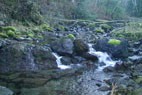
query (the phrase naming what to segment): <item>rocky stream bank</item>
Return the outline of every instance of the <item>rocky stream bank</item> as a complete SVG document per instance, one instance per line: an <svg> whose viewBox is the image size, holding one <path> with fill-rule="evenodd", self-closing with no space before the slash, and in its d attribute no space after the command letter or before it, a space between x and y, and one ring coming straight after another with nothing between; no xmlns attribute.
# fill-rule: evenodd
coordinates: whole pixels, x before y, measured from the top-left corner
<svg viewBox="0 0 142 95"><path fill-rule="evenodd" d="M38 39L30 37L26 37L4 38L0 38L0 85L8 88L0 88L0 95L141 95L142 89L141 85L142 81L142 44L141 40L137 41L129 40L124 37L115 37L111 35L111 31L115 29L124 27L125 26L124 22L119 21L115 22L101 23L103 22L95 23L85 22L81 22L74 23L66 23L66 28L61 27L51 31L45 31L42 33L43 37Z"/></svg>

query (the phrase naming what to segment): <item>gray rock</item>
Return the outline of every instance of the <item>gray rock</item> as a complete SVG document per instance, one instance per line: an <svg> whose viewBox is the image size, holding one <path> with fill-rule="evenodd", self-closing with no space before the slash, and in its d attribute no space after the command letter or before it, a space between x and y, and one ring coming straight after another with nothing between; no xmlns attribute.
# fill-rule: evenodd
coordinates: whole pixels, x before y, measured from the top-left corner
<svg viewBox="0 0 142 95"><path fill-rule="evenodd" d="M19 41L34 41L32 40L34 39L30 38L18 37L14 38Z"/></svg>
<svg viewBox="0 0 142 95"><path fill-rule="evenodd" d="M62 64L63 64L67 65L72 64L72 59L69 57L62 57L61 60Z"/></svg>
<svg viewBox="0 0 142 95"><path fill-rule="evenodd" d="M36 70L36 67L34 63L34 58L31 52L31 51L33 47L33 46L25 44L26 43L16 43L3 47L0 51L0 71L4 71L2 72L9 71L32 71Z"/></svg>
<svg viewBox="0 0 142 95"><path fill-rule="evenodd" d="M37 46L30 44L14 42L15 43L10 43L10 44L5 46L0 49L0 72L17 71L36 71L46 69L57 68L56 58L55 57L50 50L51 49L49 49L44 46Z"/></svg>
<svg viewBox="0 0 142 95"><path fill-rule="evenodd" d="M0 95L13 95L13 92L9 89L5 87L1 86L0 87Z"/></svg>
<svg viewBox="0 0 142 95"><path fill-rule="evenodd" d="M50 69L57 68L56 58L52 53L50 50L50 49L47 48L42 46L38 46L34 47L33 51L34 61L36 65L39 65L37 66L41 69Z"/></svg>
<svg viewBox="0 0 142 95"><path fill-rule="evenodd" d="M105 72L111 72L115 71L114 67L110 66L107 67L102 70Z"/></svg>
<svg viewBox="0 0 142 95"><path fill-rule="evenodd" d="M87 44L83 41L80 39L76 39L74 42L74 48L75 52L79 55L81 55L86 52L88 52L89 48Z"/></svg>
<svg viewBox="0 0 142 95"><path fill-rule="evenodd" d="M68 38L62 38L62 39L54 41L55 42L51 43L51 47L53 51L58 53L59 54L64 56L65 55L69 55L73 54L73 48L74 46L72 40Z"/></svg>
<svg viewBox="0 0 142 95"><path fill-rule="evenodd" d="M110 44L108 43L109 39L110 38L104 38L99 40L98 40L94 47L97 51L99 51L106 52L110 54L114 57L119 58L124 58L128 57L128 43L126 39L122 38L115 38L121 41L121 43L117 45Z"/></svg>
<svg viewBox="0 0 142 95"><path fill-rule="evenodd" d="M107 86L103 86L101 87L97 90L104 91L109 91L110 89L111 88Z"/></svg>

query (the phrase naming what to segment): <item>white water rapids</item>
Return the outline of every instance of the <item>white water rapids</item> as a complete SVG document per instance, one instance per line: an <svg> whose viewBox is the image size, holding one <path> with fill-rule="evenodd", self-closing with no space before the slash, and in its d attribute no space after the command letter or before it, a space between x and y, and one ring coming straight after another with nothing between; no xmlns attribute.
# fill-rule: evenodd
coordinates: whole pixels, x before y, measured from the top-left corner
<svg viewBox="0 0 142 95"><path fill-rule="evenodd" d="M97 51L92 47L92 44L88 44L89 46L89 52L92 56L93 55L97 56L98 60L98 62L101 64L102 63L106 64L103 66L99 66L97 70L100 71L102 71L105 67L112 66L112 67L115 66L116 62L119 62L117 61L113 61L109 55L105 52ZM62 56L60 56L53 52L52 54L56 57L56 60L58 68L62 69L65 70L63 69L68 69L72 68L72 65L63 65L61 61ZM77 66L80 66L78 63Z"/></svg>
<svg viewBox="0 0 142 95"><path fill-rule="evenodd" d="M53 52L52 54L56 57L56 60L58 68L63 69L70 69L72 67L69 65L63 65L61 61L62 56L60 56Z"/></svg>
<svg viewBox="0 0 142 95"><path fill-rule="evenodd" d="M102 70L106 67L110 66L114 67L117 62L118 62L120 61L115 61L111 59L111 58L106 52L96 51L92 46L92 44L88 44L89 46L89 53L92 55L98 56L97 57L100 64L102 63L106 64L103 66L99 66L97 70L101 71Z"/></svg>

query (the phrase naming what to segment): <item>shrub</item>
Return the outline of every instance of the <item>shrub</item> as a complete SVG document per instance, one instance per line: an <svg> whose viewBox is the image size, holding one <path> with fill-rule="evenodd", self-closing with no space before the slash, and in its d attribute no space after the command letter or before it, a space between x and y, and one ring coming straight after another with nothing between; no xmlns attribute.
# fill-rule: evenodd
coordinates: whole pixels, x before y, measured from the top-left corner
<svg viewBox="0 0 142 95"><path fill-rule="evenodd" d="M108 43L111 44L116 45L118 45L122 42L120 40L114 39L109 39Z"/></svg>

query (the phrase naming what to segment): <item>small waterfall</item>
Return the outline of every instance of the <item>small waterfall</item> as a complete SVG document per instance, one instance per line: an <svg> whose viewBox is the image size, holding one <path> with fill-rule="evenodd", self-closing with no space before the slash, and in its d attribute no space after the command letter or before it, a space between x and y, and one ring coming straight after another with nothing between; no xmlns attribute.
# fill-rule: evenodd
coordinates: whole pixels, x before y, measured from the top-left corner
<svg viewBox="0 0 142 95"><path fill-rule="evenodd" d="M58 56L57 54L53 52L52 54L56 57L56 60L58 68L63 69L63 70L66 69L70 69L71 67L72 66L64 65L62 64L61 61L62 56Z"/></svg>
<svg viewBox="0 0 142 95"><path fill-rule="evenodd" d="M99 63L103 63L106 65L102 66L99 66L98 69L100 71L104 69L106 67L110 66L114 67L115 65L118 61L113 61L109 55L105 52L96 51L92 46L92 44L88 44L89 46L89 53L93 55L96 55L98 57L99 61Z"/></svg>

